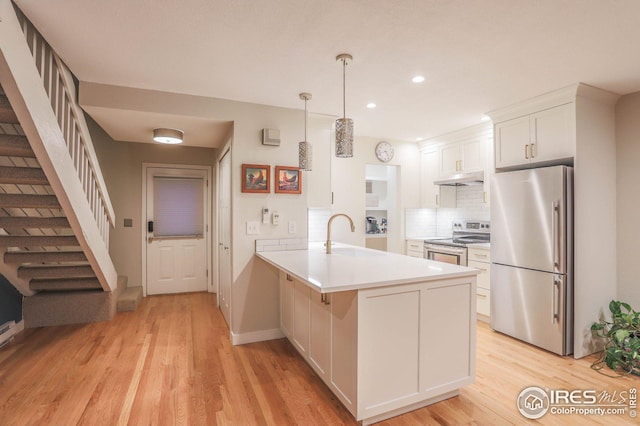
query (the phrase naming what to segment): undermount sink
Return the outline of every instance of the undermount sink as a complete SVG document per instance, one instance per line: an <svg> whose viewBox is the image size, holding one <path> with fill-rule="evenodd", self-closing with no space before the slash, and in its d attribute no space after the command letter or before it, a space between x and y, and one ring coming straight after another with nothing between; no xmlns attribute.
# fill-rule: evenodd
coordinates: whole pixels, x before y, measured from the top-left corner
<svg viewBox="0 0 640 426"><path fill-rule="evenodd" d="M372 251L364 250L348 247L340 247L336 248L332 248L332 254L347 256L356 257L372 257L381 256L383 252L379 253L375 252L377 251Z"/></svg>

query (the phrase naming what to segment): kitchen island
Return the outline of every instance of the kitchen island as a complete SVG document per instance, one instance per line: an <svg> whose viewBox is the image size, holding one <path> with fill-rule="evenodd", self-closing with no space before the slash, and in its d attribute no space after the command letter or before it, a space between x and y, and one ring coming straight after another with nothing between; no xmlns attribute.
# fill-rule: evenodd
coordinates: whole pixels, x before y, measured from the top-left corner
<svg viewBox="0 0 640 426"><path fill-rule="evenodd" d="M331 254L326 254L322 243L310 243L308 250L258 252L257 256L280 270L280 324L283 332L302 356L357 420L365 424L377 422L457 395L461 387L473 383L475 376L475 319L476 269L342 244L333 244Z"/></svg>

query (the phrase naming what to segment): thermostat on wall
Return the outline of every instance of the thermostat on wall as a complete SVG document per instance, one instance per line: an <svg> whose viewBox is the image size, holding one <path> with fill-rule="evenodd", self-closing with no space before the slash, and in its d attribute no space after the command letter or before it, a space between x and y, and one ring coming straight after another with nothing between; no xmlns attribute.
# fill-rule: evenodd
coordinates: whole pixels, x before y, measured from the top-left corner
<svg viewBox="0 0 640 426"><path fill-rule="evenodd" d="M280 146L280 131L277 129L272 129L264 128L262 131L262 144L265 145Z"/></svg>

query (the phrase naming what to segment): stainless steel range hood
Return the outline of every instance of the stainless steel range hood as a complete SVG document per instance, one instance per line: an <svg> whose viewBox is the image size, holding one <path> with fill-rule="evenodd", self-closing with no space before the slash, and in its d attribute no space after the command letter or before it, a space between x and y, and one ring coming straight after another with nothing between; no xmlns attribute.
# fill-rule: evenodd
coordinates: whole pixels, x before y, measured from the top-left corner
<svg viewBox="0 0 640 426"><path fill-rule="evenodd" d="M484 171L477 171L479 172L463 173L457 174L436 180L434 182L435 185L450 186L459 186L478 185L483 184L484 180Z"/></svg>

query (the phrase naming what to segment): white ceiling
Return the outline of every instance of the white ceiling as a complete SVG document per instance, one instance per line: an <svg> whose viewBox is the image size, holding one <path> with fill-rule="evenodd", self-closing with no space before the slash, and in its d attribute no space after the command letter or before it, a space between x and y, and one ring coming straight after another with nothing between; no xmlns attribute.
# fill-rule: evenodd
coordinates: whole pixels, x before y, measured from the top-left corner
<svg viewBox="0 0 640 426"><path fill-rule="evenodd" d="M337 54L347 52L355 57L347 69L347 116L354 119L356 135L407 140L432 137L478 123L483 113L581 81L622 95L640 91L640 1L636 0L293 0L55 0L15 0L18 5L44 35L81 81L227 99L284 107L304 109L299 92L312 92L309 112L342 115L342 66L334 60ZM137 140L140 128L146 126L144 114L119 121L112 110L104 120L119 124L118 140ZM416 74L425 75L425 82L416 86L409 80ZM372 111L365 107L369 101L379 105Z"/></svg>

